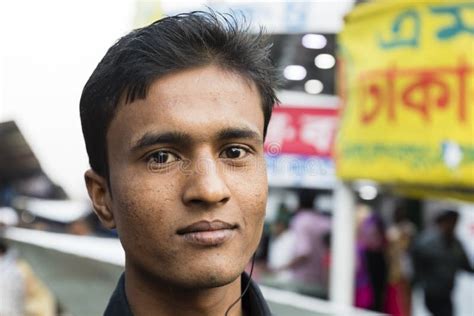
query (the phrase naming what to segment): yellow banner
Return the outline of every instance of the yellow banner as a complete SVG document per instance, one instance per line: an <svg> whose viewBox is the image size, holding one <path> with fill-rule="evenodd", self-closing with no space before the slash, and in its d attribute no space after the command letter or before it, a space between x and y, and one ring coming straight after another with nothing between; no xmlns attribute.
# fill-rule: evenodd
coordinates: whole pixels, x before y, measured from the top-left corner
<svg viewBox="0 0 474 316"><path fill-rule="evenodd" d="M441 0L424 1L398 0L394 1L377 1L357 6L347 17L346 24L338 39L340 47L340 67L339 76L340 90L343 106L341 127L336 142L336 165L338 176L345 180L370 179L383 183L449 187L474 188L474 1Z"/></svg>

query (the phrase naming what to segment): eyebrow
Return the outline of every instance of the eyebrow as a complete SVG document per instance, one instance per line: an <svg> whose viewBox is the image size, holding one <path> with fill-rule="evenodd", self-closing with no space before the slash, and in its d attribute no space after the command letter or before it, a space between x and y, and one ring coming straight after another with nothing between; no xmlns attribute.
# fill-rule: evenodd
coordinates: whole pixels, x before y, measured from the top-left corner
<svg viewBox="0 0 474 316"><path fill-rule="evenodd" d="M247 139L256 141L263 144L263 140L259 133L256 132L248 128L227 128L220 131L219 132L217 137L219 140L240 139Z"/></svg>
<svg viewBox="0 0 474 316"><path fill-rule="evenodd" d="M162 144L168 144L187 145L191 144L191 137L187 134L180 132L175 132L155 133L147 132L139 139L135 143L132 147L130 151L137 151L141 149L155 145Z"/></svg>
<svg viewBox="0 0 474 316"><path fill-rule="evenodd" d="M147 132L135 142L130 151L135 151L155 145L162 144L174 144L184 146L189 146L193 141L191 135L181 132L171 132L159 133ZM263 140L260 134L248 128L226 128L219 131L216 138L220 141L234 139L247 139L263 143Z"/></svg>

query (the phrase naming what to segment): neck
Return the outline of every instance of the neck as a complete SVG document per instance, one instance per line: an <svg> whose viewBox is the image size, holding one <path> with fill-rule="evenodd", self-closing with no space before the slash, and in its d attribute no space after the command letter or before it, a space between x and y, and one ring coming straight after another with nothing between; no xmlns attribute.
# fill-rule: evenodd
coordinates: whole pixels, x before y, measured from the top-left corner
<svg viewBox="0 0 474 316"><path fill-rule="evenodd" d="M128 301L134 316L149 315L151 310L156 315L208 316L215 315L224 315L233 302L241 295L241 277L239 277L231 283L220 287L192 289L181 287L161 281L155 278L151 278L143 275L133 269L126 269L125 274L125 290ZM243 316L242 305L240 301L229 311L228 316Z"/></svg>

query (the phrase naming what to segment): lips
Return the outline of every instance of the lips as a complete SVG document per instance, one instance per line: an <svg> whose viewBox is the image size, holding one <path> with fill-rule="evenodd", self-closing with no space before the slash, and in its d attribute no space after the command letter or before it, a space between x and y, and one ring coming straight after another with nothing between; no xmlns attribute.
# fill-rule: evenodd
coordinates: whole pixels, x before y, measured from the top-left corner
<svg viewBox="0 0 474 316"><path fill-rule="evenodd" d="M212 231L228 229L232 229L236 228L236 225L229 224L229 223L218 220L216 220L211 222L207 221L200 221L192 224L184 228L178 230L177 233L181 235L183 234L190 233L208 231Z"/></svg>
<svg viewBox="0 0 474 316"><path fill-rule="evenodd" d="M234 224L232 224L218 220L208 222L210 221L200 221L192 224L183 228L177 230L177 234L183 237L185 241L194 244L204 246L216 246L222 244L232 238L238 226Z"/></svg>

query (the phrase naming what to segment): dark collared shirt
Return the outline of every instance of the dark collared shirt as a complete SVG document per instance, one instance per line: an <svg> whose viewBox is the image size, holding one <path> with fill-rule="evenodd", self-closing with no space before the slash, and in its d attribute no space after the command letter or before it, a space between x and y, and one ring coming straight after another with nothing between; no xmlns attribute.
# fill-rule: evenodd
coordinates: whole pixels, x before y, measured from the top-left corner
<svg viewBox="0 0 474 316"><path fill-rule="evenodd" d="M271 316L270 310L266 302L257 285L250 279L246 273L243 273L241 279L243 290L249 281L250 285L248 290L242 299L242 303L244 315L249 316ZM114 291L110 299L107 307L104 313L104 316L133 316L125 292L125 281L124 274L122 274Z"/></svg>

